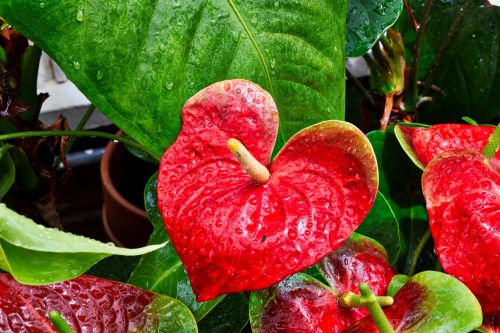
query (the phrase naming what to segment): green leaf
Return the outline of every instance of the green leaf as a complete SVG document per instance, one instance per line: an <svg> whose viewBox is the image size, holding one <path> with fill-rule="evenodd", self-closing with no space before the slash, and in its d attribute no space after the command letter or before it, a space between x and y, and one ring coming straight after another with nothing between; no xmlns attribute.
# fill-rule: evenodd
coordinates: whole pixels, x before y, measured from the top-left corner
<svg viewBox="0 0 500 333"><path fill-rule="evenodd" d="M157 296L144 310L146 317L147 324L142 329L143 332L172 333L197 333L198 331L195 319L188 307L178 300L167 296Z"/></svg>
<svg viewBox="0 0 500 333"><path fill-rule="evenodd" d="M126 133L159 155L175 140L180 128L180 110L187 99L209 84L229 78L242 78L256 82L271 93L281 112L280 134L277 149L299 129L322 120L343 118L345 89L344 62L346 0L279 1L243 0L146 1L130 0L113 1L45 0L42 7L37 1L3 0L0 4L0 15L57 61L66 74L95 105Z"/></svg>
<svg viewBox="0 0 500 333"><path fill-rule="evenodd" d="M156 192L157 180L157 172L150 179L146 186L144 195L145 199L145 208L149 219L153 225L154 229L150 238L149 244L153 244L168 241L167 245L153 252L143 255L132 273L128 282L129 283L148 290L180 299L184 303L191 309L197 321L201 320L208 313L225 297L223 296L207 302L196 302L196 296L192 290L189 279L178 256L176 251L169 238L166 232L161 214L158 208Z"/></svg>
<svg viewBox="0 0 500 333"><path fill-rule="evenodd" d="M356 231L356 232L374 239L381 243L388 253L391 265L394 265L397 261L404 253L406 249L406 242L401 232L398 219L396 215L388 201L382 193L378 192L376 199L372 208L367 216L363 221Z"/></svg>
<svg viewBox="0 0 500 333"><path fill-rule="evenodd" d="M394 24L402 12L403 4L403 0L348 0L348 7L346 45L346 57L356 57L365 54L386 31L389 28Z"/></svg>
<svg viewBox="0 0 500 333"><path fill-rule="evenodd" d="M248 323L249 320L248 315L249 304L248 297L242 293L232 294L228 295L204 318L199 323L198 328L200 333L228 333L226 332L236 333L241 332Z"/></svg>
<svg viewBox="0 0 500 333"><path fill-rule="evenodd" d="M463 116L471 117L479 123L486 123L498 114L498 106L500 102L500 65L500 14L497 7L485 5L479 0L474 0L471 6L446 50L434 76L433 83L443 90L445 94L432 94L433 100L421 112L417 113L417 119L421 122L433 124L459 122ZM465 9L464 0L433 1L431 14L426 29L420 59L419 79L423 80L443 43L454 21ZM401 29L406 38L405 43L410 55L415 35L406 15L402 15ZM410 2L416 18L420 17L425 0L412 0Z"/></svg>
<svg viewBox="0 0 500 333"><path fill-rule="evenodd" d="M164 246L166 244L153 245L137 249L118 248L110 244L106 244L87 238L60 231L55 229L46 228L21 215L7 208L4 204L0 204L0 268L10 272L17 281L26 284L37 285L53 283L73 278L82 274L90 267L102 259L114 255L134 256L153 251Z"/></svg>
<svg viewBox="0 0 500 333"><path fill-rule="evenodd" d="M3 196L7 194L14 183L16 174L15 170L15 166L13 161L9 153L8 154L9 147L8 145L4 145L0 147L0 203Z"/></svg>
<svg viewBox="0 0 500 333"><path fill-rule="evenodd" d="M430 271L426 271L413 276L408 282L395 296L395 302L394 307L397 307L396 298L413 284L424 286L423 297L416 305L418 311L426 317L418 321L417 326L410 329L404 330L402 332L418 331L419 332L469 332L475 328L480 326L482 321L482 315L481 308L478 301L472 293L463 283L449 275L440 272Z"/></svg>
<svg viewBox="0 0 500 333"><path fill-rule="evenodd" d="M409 281L410 277L406 275L400 274L396 274L392 279L388 287L387 294L389 296L393 296Z"/></svg>

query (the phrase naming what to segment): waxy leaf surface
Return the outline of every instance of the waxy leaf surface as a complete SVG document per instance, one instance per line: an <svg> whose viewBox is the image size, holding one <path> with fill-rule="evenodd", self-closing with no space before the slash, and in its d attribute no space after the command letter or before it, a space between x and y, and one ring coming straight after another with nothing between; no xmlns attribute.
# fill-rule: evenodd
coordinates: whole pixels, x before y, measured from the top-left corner
<svg viewBox="0 0 500 333"><path fill-rule="evenodd" d="M367 283L375 295L381 296L386 295L388 286L395 272L390 265L386 251L379 243L367 237L354 233L341 246L329 254L318 263L318 267L338 297L350 291L360 295L359 286L360 283ZM356 319L360 319L368 314L366 309L351 309Z"/></svg>
<svg viewBox="0 0 500 333"><path fill-rule="evenodd" d="M476 296L480 302L485 315L500 315L500 305L498 301L500 294L500 280L498 275L500 264L500 192L500 161L488 158L480 153L470 150L456 150L444 154L430 163L424 173L422 180L422 186L426 201L432 235L434 239L436 252L444 271L456 277L468 286Z"/></svg>
<svg viewBox="0 0 500 333"><path fill-rule="evenodd" d="M231 78L243 78L257 82L270 91L283 111L279 147L299 129L322 120L343 118L345 88L344 69L345 24L347 2L343 0L330 1L324 0L302 1L288 0L272 1L250 0L173 0L151 1L125 0L114 1L48 0L41 1L1 0L0 5L0 16L40 47L56 61L67 75L98 108L125 132L160 156L176 138L181 126L180 111L184 102L196 92L214 82Z"/></svg>
<svg viewBox="0 0 500 333"><path fill-rule="evenodd" d="M401 13L403 6L403 1L399 0L348 0L347 26L346 41L346 57L357 57L367 53L370 49L377 41L396 21Z"/></svg>
<svg viewBox="0 0 500 333"><path fill-rule="evenodd" d="M112 255L140 255L160 248L166 244L154 245L136 249L119 248L110 244L105 244L98 241L64 232L54 229L46 228L21 215L7 208L4 204L0 204L0 268L11 273L21 283L38 285L62 281L76 277L82 274L98 261Z"/></svg>
<svg viewBox="0 0 500 333"><path fill-rule="evenodd" d="M19 284L10 275L0 274L0 332L58 333L48 317L48 313L53 310L57 310L73 329L76 333L97 332L124 332L197 333L196 323L189 309L181 302L172 298L155 294L126 284L90 276L83 276L67 281L55 284L42 286L30 286Z"/></svg>
<svg viewBox="0 0 500 333"><path fill-rule="evenodd" d="M438 156L447 151L460 148L469 149L482 152L495 128L492 126L480 126L460 124L441 124L426 128L422 127L416 127L396 126L395 131L397 137L404 150L415 164L423 170L428 163ZM498 151L494 157L500 160L500 151Z"/></svg>
<svg viewBox="0 0 500 333"><path fill-rule="evenodd" d="M209 300L223 293L255 290L265 288L313 264L342 243L361 222L368 212L375 198L378 184L377 166L370 144L361 132L351 124L339 121L326 121L307 128L298 133L288 142L271 163L269 161L277 133L278 115L276 107L270 95L255 84L241 80L216 82L187 101L183 109L183 128L177 140L166 152L161 162L158 181L158 202L168 232L190 278L192 286L200 301ZM268 168L271 174L270 182L258 186L243 169L227 147L228 138L236 138L244 144L256 159Z"/></svg>
<svg viewBox="0 0 500 333"><path fill-rule="evenodd" d="M420 332L431 333L449 332L460 333L468 333L481 324L482 319L481 308L477 300L467 287L456 279L444 273L432 271L425 271L414 276L394 295L394 304L388 307L382 308L385 314L394 330L399 333L416 333ZM375 333L379 332L370 316L367 316L344 331L344 333Z"/></svg>
<svg viewBox="0 0 500 333"><path fill-rule="evenodd" d="M250 320L253 333L338 333L355 321L355 313L349 309L344 309L339 306L335 292L325 285L308 275L298 273L274 286L265 290L252 293L250 300Z"/></svg>

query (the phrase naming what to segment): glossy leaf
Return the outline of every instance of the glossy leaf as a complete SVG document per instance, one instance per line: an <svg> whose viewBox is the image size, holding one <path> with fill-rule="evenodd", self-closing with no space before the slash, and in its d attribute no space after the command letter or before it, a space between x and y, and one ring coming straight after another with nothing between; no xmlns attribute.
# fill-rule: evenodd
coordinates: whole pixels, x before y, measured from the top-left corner
<svg viewBox="0 0 500 333"><path fill-rule="evenodd" d="M198 301L209 300L221 294L262 289L312 265L329 252L339 246L361 222L368 212L375 198L378 184L377 169L372 149L363 133L353 125L342 121L325 121L304 129L291 138L270 164L269 161L277 131L278 113L270 95L257 85L243 80L230 80L216 83L204 89L187 101L183 111L184 126L176 142L165 153L161 161L158 182L158 204L168 232L189 276ZM272 176L266 184L257 184L243 168L228 148L228 140L233 138L240 140L259 162L266 166Z"/></svg>
<svg viewBox="0 0 500 333"><path fill-rule="evenodd" d="M434 239L436 252L444 271L459 279L469 287L476 296L481 304L484 315L500 315L500 306L497 300L500 296L500 279L498 279L498 267L500 267L500 257L496 254L500 253L500 238L498 232L500 220L500 162L494 159L489 159L480 153L470 150L456 150L443 154L428 165L422 179L422 186L426 201L432 235Z"/></svg>
<svg viewBox="0 0 500 333"><path fill-rule="evenodd" d="M394 297L394 305L384 308L385 314L394 329L401 333L419 332L432 333L446 332L467 333L480 325L482 320L481 308L477 300L468 288L456 279L444 273L432 271L426 271L413 276L398 292ZM356 323L343 333L374 333L378 331L369 315Z"/></svg>
<svg viewBox="0 0 500 333"><path fill-rule="evenodd" d="M463 148L470 149L480 152L482 152L488 141L495 129L493 126L481 126L458 124L440 124L428 128L420 127L415 127L395 126L395 133L398 140L404 150L416 166L423 170L428 163L441 154L446 151ZM500 160L500 150L495 157Z"/></svg>
<svg viewBox="0 0 500 333"><path fill-rule="evenodd" d="M373 206L368 214L356 231L356 232L379 241L388 253L391 264L395 264L397 261L406 250L406 244L399 225L399 220L389 202L383 194L379 191Z"/></svg>
<svg viewBox="0 0 500 333"><path fill-rule="evenodd" d="M392 279L388 287L387 294L387 295L392 297L409 281L410 277L406 275L400 274L396 274Z"/></svg>
<svg viewBox="0 0 500 333"><path fill-rule="evenodd" d="M341 309L334 293L330 288L311 277L302 273L298 273L274 286L264 290L252 293L250 299L250 305L249 316L253 333L339 333L355 320L350 309Z"/></svg>
<svg viewBox="0 0 500 333"><path fill-rule="evenodd" d="M443 90L444 94L431 93L434 101L426 104L422 111L417 114L417 119L421 122L433 124L437 123L460 122L462 116L468 116L474 119L479 123L485 123L498 114L500 83L500 68L498 64L500 60L500 15L496 6L486 5L480 0L470 2L470 8L466 10L466 2L461 0L433 2L431 14L425 31L422 50L420 56L419 80L423 80L427 76L428 70L440 49L454 21L465 11L465 16L457 31L446 50L436 72L432 83ZM415 34L405 15L401 15L403 19L400 27L406 37L407 54L411 54L411 48L415 39ZM411 0L410 3L417 19L422 16L422 11L425 0Z"/></svg>
<svg viewBox="0 0 500 333"><path fill-rule="evenodd" d="M200 333L238 333L242 331L248 323L249 320L248 315L249 303L248 296L242 293L237 294L232 294L228 295L209 313L199 322L198 329Z"/></svg>
<svg viewBox="0 0 500 333"><path fill-rule="evenodd" d="M390 265L386 251L379 243L374 240L359 234L353 233L340 247L330 253L317 264L318 268L338 297L349 292L360 293L359 286L362 283L367 283L375 295L382 296L386 295L388 286L395 272ZM366 309L351 309L352 314L357 320L369 314Z"/></svg>
<svg viewBox="0 0 500 333"><path fill-rule="evenodd" d="M90 332L136 332L193 333L197 332L196 322L188 308L181 302L169 297L154 294L132 286L121 283L90 276L82 276L69 281L43 286L28 286L19 284L10 276L3 274L0 277L0 331L5 332L45 332L54 333L58 332L49 320L48 313L53 310L58 311L61 315L75 331Z"/></svg>
<svg viewBox="0 0 500 333"><path fill-rule="evenodd" d="M70 0L63 3L56 0L45 0L42 4L20 0L5 0L0 3L0 15L55 59L68 76L93 103L126 133L159 155L174 141L180 129L180 111L184 102L197 91L214 82L228 78L243 78L257 82L270 91L283 112L278 146L303 127L325 119L342 119L344 107L344 58L346 1L339 0L333 1L319 0L303 2L290 0L268 1L213 0L148 2L132 0L124 0L111 2Z"/></svg>
<svg viewBox="0 0 500 333"><path fill-rule="evenodd" d="M207 302L197 302L191 287L189 279L184 270L184 268L165 230L164 224L159 211L157 201L157 172L150 179L146 186L144 195L145 199L145 208L149 219L153 225L154 229L150 238L149 244L154 244L162 242L168 242L167 245L157 250L142 256L127 282L144 289L179 299L190 308L198 322L208 313L225 297L223 295L217 299Z"/></svg>
<svg viewBox="0 0 500 333"><path fill-rule="evenodd" d="M14 183L15 179L16 172L14 163L8 151L8 147L9 146L5 145L0 148L0 203L2 198L11 188Z"/></svg>
<svg viewBox="0 0 500 333"><path fill-rule="evenodd" d="M347 28L346 43L346 57L356 57L365 54L386 31L395 23L402 11L403 7L403 0L384 0L380 1L372 0L348 0Z"/></svg>
<svg viewBox="0 0 500 333"><path fill-rule="evenodd" d="M134 256L150 252L162 247L165 244L153 245L136 249L128 249L115 247L111 244L105 244L98 241L53 229L46 228L21 215L9 209L4 205L0 203L0 268L11 273L15 279L22 283L37 285L52 283L73 278L82 274L91 266L102 259L114 255Z"/></svg>

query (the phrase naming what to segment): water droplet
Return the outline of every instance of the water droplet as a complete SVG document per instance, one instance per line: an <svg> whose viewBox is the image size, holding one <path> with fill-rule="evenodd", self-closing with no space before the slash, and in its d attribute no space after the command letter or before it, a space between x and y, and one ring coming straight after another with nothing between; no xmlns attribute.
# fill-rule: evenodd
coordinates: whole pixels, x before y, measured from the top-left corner
<svg viewBox="0 0 500 333"><path fill-rule="evenodd" d="M240 32L233 32L232 34L232 38L235 43L239 42L240 38L240 34L241 36Z"/></svg>
<svg viewBox="0 0 500 333"><path fill-rule="evenodd" d="M255 17L251 19L251 23L252 25L256 25L258 22L257 18Z"/></svg>
<svg viewBox="0 0 500 333"><path fill-rule="evenodd" d="M77 11L76 15L76 19L78 22L82 22L84 19L84 13L82 8L79 8Z"/></svg>
<svg viewBox="0 0 500 333"><path fill-rule="evenodd" d="M297 233L296 231L292 229L293 230L289 230L288 232L288 236L290 240L295 240L297 237Z"/></svg>
<svg viewBox="0 0 500 333"><path fill-rule="evenodd" d="M46 3L44 2L40 2L39 7L43 9L44 8L46 7Z"/></svg>
<svg viewBox="0 0 500 333"><path fill-rule="evenodd" d="M81 67L80 63L78 62L80 61L74 61L73 64L73 66L75 70L79 70Z"/></svg>
<svg viewBox="0 0 500 333"><path fill-rule="evenodd" d="M104 75L103 76L103 72L99 70L98 72L97 70L97 74L96 77L98 81L102 80Z"/></svg>
<svg viewBox="0 0 500 333"><path fill-rule="evenodd" d="M165 51L166 50L166 46L162 43L159 45L159 49L162 51Z"/></svg>
<svg viewBox="0 0 500 333"><path fill-rule="evenodd" d="M237 234L242 234L243 232L244 231L240 228L236 228L235 231Z"/></svg>
<svg viewBox="0 0 500 333"><path fill-rule="evenodd" d="M276 62L274 58L270 60L270 68L273 69L275 68L276 64Z"/></svg>
<svg viewBox="0 0 500 333"><path fill-rule="evenodd" d="M272 120L274 123L278 123L279 119L279 115L278 112L273 112L272 116Z"/></svg>
<svg viewBox="0 0 500 333"><path fill-rule="evenodd" d="M165 82L164 87L165 85L165 87L168 91L172 91L173 89L173 82Z"/></svg>

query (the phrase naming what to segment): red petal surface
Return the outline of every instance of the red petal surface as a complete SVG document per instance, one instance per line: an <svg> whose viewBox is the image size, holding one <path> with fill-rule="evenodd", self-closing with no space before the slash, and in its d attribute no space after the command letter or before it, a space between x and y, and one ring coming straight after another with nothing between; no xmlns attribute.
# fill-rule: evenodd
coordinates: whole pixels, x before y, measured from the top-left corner
<svg viewBox="0 0 500 333"><path fill-rule="evenodd" d="M436 252L444 270L457 278L467 285L476 296L481 304L484 314L500 314L500 278L499 274L500 258L500 162L493 159L488 159L478 152L460 150L447 153L430 163L423 175L422 185L427 205L432 234L435 241Z"/></svg>
<svg viewBox="0 0 500 333"><path fill-rule="evenodd" d="M368 284L371 290L377 295L382 296L387 294L387 288L395 273L392 267L390 266L386 252L373 241L364 237L357 239L352 237L347 240L337 249L328 255L320 261L319 266L321 270L332 287L339 296L351 291L359 295L359 284L364 282ZM367 309L362 308L352 309L355 314L356 319L360 319L368 315Z"/></svg>
<svg viewBox="0 0 500 333"><path fill-rule="evenodd" d="M364 136L353 126L343 122L324 122L301 131L289 141L269 167L271 179L266 185L257 185L243 170L226 146L227 140L232 137L240 140L261 163L268 165L277 132L278 114L271 96L255 84L240 79L217 83L203 90L188 101L183 110L183 128L177 140L166 152L161 162L158 183L159 206L168 232L190 278L192 287L201 302L225 293L254 290L265 288L311 265L340 245L361 222L373 203L378 185L376 165L372 150Z"/></svg>
<svg viewBox="0 0 500 333"><path fill-rule="evenodd" d="M489 138L494 131L496 127L488 126L479 126L460 124L440 124L428 128L418 127L412 127L398 126L407 141L415 152L421 163L425 166L436 157L447 151L460 148L464 148L482 152ZM500 161L500 151L498 151L494 157Z"/></svg>
<svg viewBox="0 0 500 333"><path fill-rule="evenodd" d="M305 277L301 279L297 276L294 276L289 279L282 282L277 286L271 288L271 299L264 307L257 331L263 333L337 333L342 331L346 327L356 321L353 310L348 309L344 309L339 306L335 294L317 281L309 277Z"/></svg>
<svg viewBox="0 0 500 333"><path fill-rule="evenodd" d="M500 314L496 314L498 315L489 315L485 316L483 322L482 329L489 333L500 333Z"/></svg>
<svg viewBox="0 0 500 333"><path fill-rule="evenodd" d="M144 308L153 301L153 294L133 286L90 276L82 276L72 280L45 286L28 286L17 283L10 275L0 274L0 332L26 332L30 333L45 332L57 332L48 318L48 313L52 310L58 311L77 332L133 332L141 329L146 323L146 317L143 313Z"/></svg>

